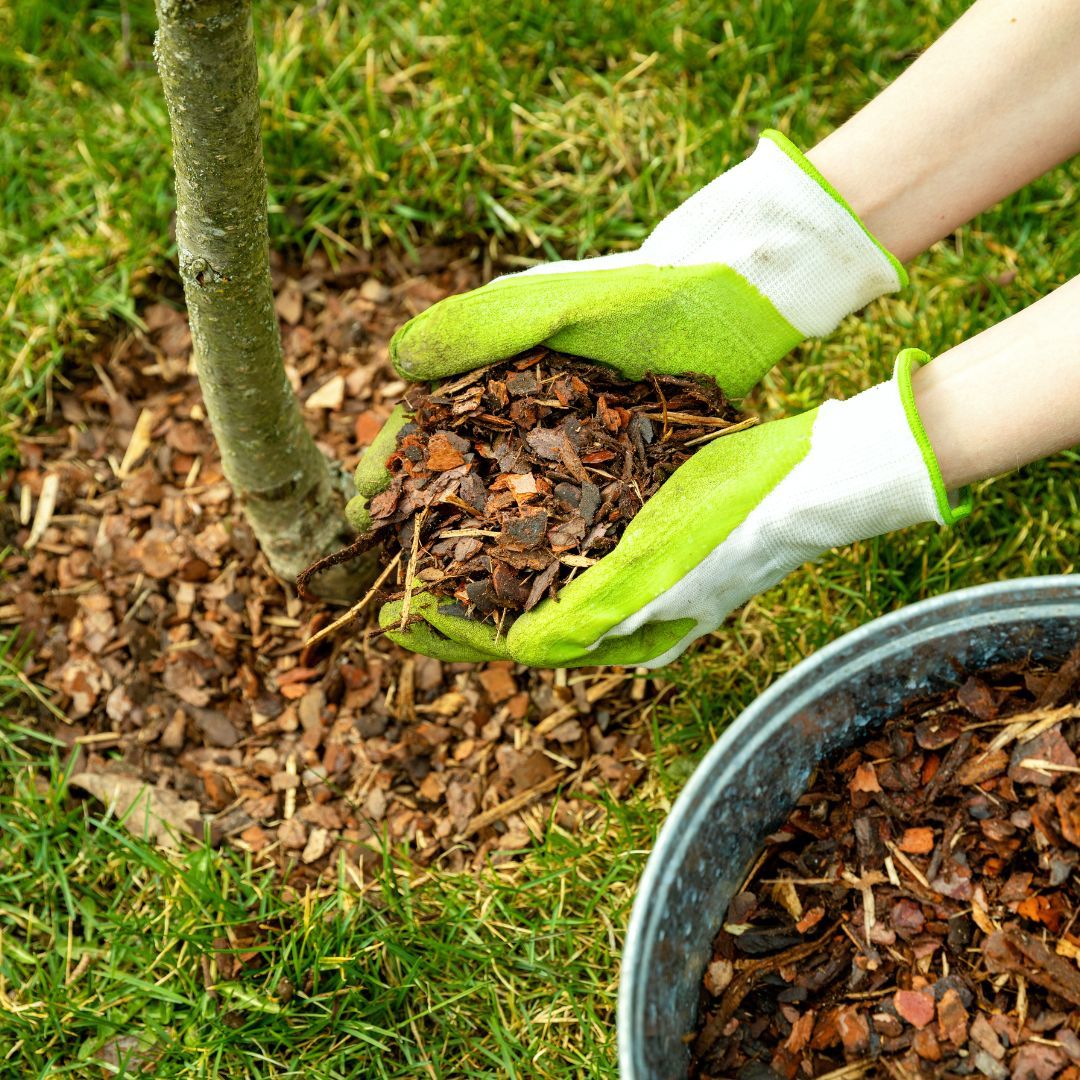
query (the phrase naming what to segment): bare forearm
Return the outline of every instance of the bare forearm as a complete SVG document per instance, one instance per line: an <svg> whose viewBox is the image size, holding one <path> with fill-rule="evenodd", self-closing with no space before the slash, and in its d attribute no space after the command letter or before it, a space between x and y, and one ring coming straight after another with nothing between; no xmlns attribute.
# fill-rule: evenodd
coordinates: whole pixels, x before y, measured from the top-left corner
<svg viewBox="0 0 1080 1080"><path fill-rule="evenodd" d="M1080 4L1075 0L980 0L884 91L807 155L848 201L873 234L902 261L910 259L972 217L1080 150L1080 58Z"/></svg>
<svg viewBox="0 0 1080 1080"><path fill-rule="evenodd" d="M914 374L912 382L917 408L940 465L946 486L951 489L1001 474L1080 443L1080 278L1076 278L1035 304L943 354Z"/></svg>

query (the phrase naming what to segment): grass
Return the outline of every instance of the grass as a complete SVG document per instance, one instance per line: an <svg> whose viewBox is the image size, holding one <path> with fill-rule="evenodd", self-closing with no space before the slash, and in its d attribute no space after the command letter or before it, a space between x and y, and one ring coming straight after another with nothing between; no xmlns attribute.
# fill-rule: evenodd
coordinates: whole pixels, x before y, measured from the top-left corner
<svg viewBox="0 0 1080 1080"><path fill-rule="evenodd" d="M653 828L646 806L610 807L606 832L576 839L553 827L523 868L477 879L437 875L420 888L411 886L406 866L387 858L378 889L362 897L347 877L317 897L282 898L270 878L247 863L200 848L183 857L170 858L130 836L115 819L103 820L92 803L73 803L65 794L63 769L56 749L8 728L3 740L6 798L0 813L0 1075L24 1078L93 1075L94 1066L127 1058L131 1076L142 1057L156 1077L363 1077L460 1076L497 1078L614 1075L610 1057L616 975L612 957L620 945L640 856ZM227 959L242 952L249 960L241 975L230 971Z"/></svg>
<svg viewBox="0 0 1080 1080"><path fill-rule="evenodd" d="M756 600L677 670L678 694L657 723L652 778L626 806L610 806L603 832L573 839L552 828L518 868L478 880L435 874L415 884L402 863L388 858L379 888L362 896L344 883L317 898L287 898L239 857L200 850L173 861L133 839L95 805L68 796L58 750L32 735L34 709L9 642L0 659L0 1077L133 1075L116 1061L121 1047L154 1054L153 1076L303 1077L613 1077L613 1002L618 951L635 880L663 812L704 749L752 697L798 660L851 627L917 598L997 578L1077 569L1077 452L1069 452L979 489L975 517L952 532L918 529L836 551ZM966 6L958 0L844 5L778 0L718 6L685 2L467 5L452 0L327 2L303 6L270 2L257 5L273 243L295 252L464 241L502 265L634 244L664 212L748 150L758 129L773 124L809 146L890 80ZM137 322L138 302L172 274L167 122L151 60L152 6L115 0L19 0L0 9L0 409L0 469L14 464L17 426L49 412L48 382L117 319ZM1061 167L919 259L905 294L881 302L767 377L756 403L769 414L799 409L883 379L902 344L938 352L990 325L1080 271L1080 236L1073 223L1079 168ZM201 959L253 921L262 927L257 962L241 977L204 984ZM283 977L297 989L288 1004L276 999ZM1011 285L991 284L1007 269L1017 273Z"/></svg>

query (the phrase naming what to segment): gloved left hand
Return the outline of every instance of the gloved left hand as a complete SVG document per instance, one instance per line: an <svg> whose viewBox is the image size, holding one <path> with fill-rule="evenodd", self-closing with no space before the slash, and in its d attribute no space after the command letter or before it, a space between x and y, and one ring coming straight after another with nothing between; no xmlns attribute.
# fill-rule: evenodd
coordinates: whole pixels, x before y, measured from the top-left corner
<svg viewBox="0 0 1080 1080"><path fill-rule="evenodd" d="M911 386L912 368L928 360L927 354L909 348L899 355L893 379L845 401L830 401L807 413L718 438L681 466L636 516L613 551L531 611L520 616L503 636L490 624L469 620L459 605L424 594L412 597L410 611L421 618L387 635L409 649L448 660L511 659L537 668L609 664L656 667L674 660L693 640L718 628L729 612L828 549L928 520L949 525L970 513L970 500L950 498L916 409ZM401 623L401 601L383 606L379 622L388 629Z"/></svg>

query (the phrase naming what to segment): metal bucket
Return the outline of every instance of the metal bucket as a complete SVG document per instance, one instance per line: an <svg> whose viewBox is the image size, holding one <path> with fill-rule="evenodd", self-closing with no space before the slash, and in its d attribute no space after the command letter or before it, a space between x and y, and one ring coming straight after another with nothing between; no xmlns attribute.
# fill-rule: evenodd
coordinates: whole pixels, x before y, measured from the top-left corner
<svg viewBox="0 0 1080 1080"><path fill-rule="evenodd" d="M648 861L638 889L623 954L618 1010L619 1075L625 1080L684 1080L689 1058L684 1036L695 1028L700 982L723 914L766 836L783 821L821 758L858 740L868 728L892 715L911 698L959 684L958 672L1030 655L1045 660L1061 660L1080 637L1080 576L1049 576L988 584L925 600L875 620L823 648L782 677L739 716L701 762L674 805Z"/></svg>

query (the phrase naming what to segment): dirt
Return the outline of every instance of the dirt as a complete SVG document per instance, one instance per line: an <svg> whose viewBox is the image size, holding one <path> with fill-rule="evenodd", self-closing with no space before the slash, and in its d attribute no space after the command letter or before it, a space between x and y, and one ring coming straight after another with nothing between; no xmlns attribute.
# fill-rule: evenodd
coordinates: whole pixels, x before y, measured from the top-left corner
<svg viewBox="0 0 1080 1080"><path fill-rule="evenodd" d="M693 1040L694 1077L986 1076L996 1080L1076 1080L1080 1073L1080 775L1080 646L1057 671L1026 663L1005 664L968 676L957 689L913 704L866 742L823 763L784 825L772 835L726 914L701 991L700 1027Z"/></svg>
<svg viewBox="0 0 1080 1080"><path fill-rule="evenodd" d="M340 864L356 883L369 880L385 843L408 846L417 861L471 869L512 858L543 832L551 815L566 830L586 829L601 811L589 797L605 789L624 796L640 778L649 744L648 713L670 688L617 669L533 672L507 664L444 664L403 652L363 622L312 647L304 643L338 611L304 604L269 572L224 480L192 367L187 320L173 303L162 301L142 310L148 331L126 330L71 362L53 388L52 411L20 434L21 468L6 478L5 528L12 535L0 591L0 622L33 649L28 678L47 689L24 722L61 739L71 757L78 795L121 807L146 806L177 830L247 851L278 867L288 884L303 888ZM387 340L402 322L439 299L481 283L475 262L433 247L407 266L387 255L298 268L277 262L273 275L288 374L323 451L350 469L406 389L387 361Z"/></svg>

